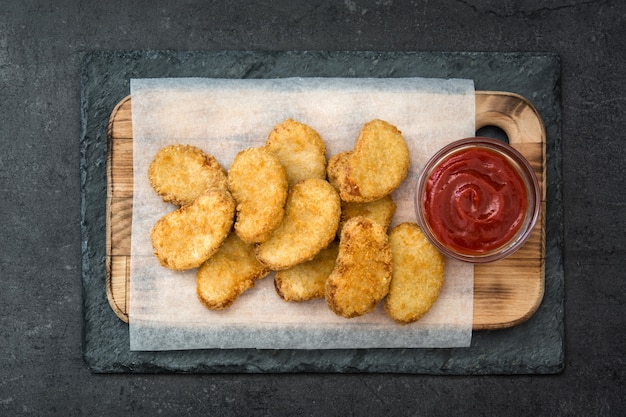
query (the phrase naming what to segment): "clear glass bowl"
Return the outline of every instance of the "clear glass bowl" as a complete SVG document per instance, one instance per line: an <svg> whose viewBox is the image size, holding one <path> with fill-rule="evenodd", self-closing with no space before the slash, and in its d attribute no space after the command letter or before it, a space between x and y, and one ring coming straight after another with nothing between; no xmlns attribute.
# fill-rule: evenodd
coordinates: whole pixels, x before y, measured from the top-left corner
<svg viewBox="0 0 626 417"><path fill-rule="evenodd" d="M419 178L415 198L415 203L418 223L431 243L447 256L464 261L476 263L485 263L501 259L510 255L520 248L528 239L539 217L541 198L541 192L539 184L530 163L517 151L506 143L491 138L476 137L458 140L441 149L429 159ZM425 196L429 180L438 167L454 155L472 148L480 148L488 150L498 156L513 169L519 175L526 190L527 200L526 209L520 227L510 238L497 247L482 251L467 249L460 249L455 245L447 244L445 239L438 236L429 223L425 210Z"/></svg>

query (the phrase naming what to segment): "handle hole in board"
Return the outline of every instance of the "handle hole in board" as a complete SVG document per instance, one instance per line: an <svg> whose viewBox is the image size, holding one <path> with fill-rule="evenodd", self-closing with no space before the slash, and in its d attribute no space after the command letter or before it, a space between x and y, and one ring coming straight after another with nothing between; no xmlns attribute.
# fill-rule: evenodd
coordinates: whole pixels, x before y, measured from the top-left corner
<svg viewBox="0 0 626 417"><path fill-rule="evenodd" d="M504 130L496 126L491 125L487 125L480 128L476 131L476 136L492 138L493 139L499 140L505 143L510 144L508 136Z"/></svg>

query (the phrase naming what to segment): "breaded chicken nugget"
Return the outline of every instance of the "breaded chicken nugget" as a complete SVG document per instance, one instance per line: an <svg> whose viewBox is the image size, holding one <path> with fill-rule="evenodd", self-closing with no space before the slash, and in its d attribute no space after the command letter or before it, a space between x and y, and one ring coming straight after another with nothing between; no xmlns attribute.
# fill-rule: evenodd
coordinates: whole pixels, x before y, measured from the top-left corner
<svg viewBox="0 0 626 417"><path fill-rule="evenodd" d="M279 296L286 301L304 301L312 299L324 297L325 283L327 278L334 268L336 259L338 252L338 241L335 240L330 243L328 247L319 252L312 260L298 264L288 269L276 272L274 282L276 290Z"/></svg>
<svg viewBox="0 0 626 417"><path fill-rule="evenodd" d="M235 208L235 203L228 191L224 190L213 189L201 195L191 203L167 214L157 221L151 232L151 239L155 255L163 266L175 270L184 270L198 267L216 252L228 234L233 224Z"/></svg>
<svg viewBox="0 0 626 417"><path fill-rule="evenodd" d="M320 179L306 179L296 184L290 189L285 208L285 215L282 222L269 239L256 247L256 254L259 261L273 270L282 270L311 259L330 243L334 239L340 218L340 200L336 191L327 181Z"/></svg>
<svg viewBox="0 0 626 417"><path fill-rule="evenodd" d="M339 191L342 200L354 202L366 202L379 199L395 190L407 176L410 163L409 151L401 133L396 127L385 121L375 119L365 124L356 141L353 151L341 157L331 165L329 162L328 176Z"/></svg>
<svg viewBox="0 0 626 417"><path fill-rule="evenodd" d="M391 222L396 210L396 206L390 194L382 198L371 202L359 203L341 201L342 211L338 233L339 235L344 224L351 218L359 216L363 216L375 221L383 226L386 231Z"/></svg>
<svg viewBox="0 0 626 417"><path fill-rule="evenodd" d="M330 158L328 162L327 169L327 176L328 180L337 190L341 195L342 190L341 189L343 184L346 184L347 170L347 165L348 159L351 155L353 153L349 151L345 151L337 154Z"/></svg>
<svg viewBox="0 0 626 417"><path fill-rule="evenodd" d="M226 172L212 155L207 154L199 148L188 145L171 145L160 149L157 153L149 166L148 175L151 186L161 197L165 201L180 206L189 204L202 193L214 188L226 190L227 186Z"/></svg>
<svg viewBox="0 0 626 417"><path fill-rule="evenodd" d="M304 179L311 178L315 178L326 179L326 147L324 142L318 133L314 129L307 125L291 119L288 119L283 122L275 126L268 136L266 143L266 147L277 156L287 173L288 181L290 186Z"/></svg>
<svg viewBox="0 0 626 417"><path fill-rule="evenodd" d="M234 159L228 172L228 187L237 204L237 215L235 223L235 231L245 243L258 243L267 240L282 221L288 189L287 175L285 170L276 156L262 146L257 148L248 148L238 153Z"/></svg>
<svg viewBox="0 0 626 417"><path fill-rule="evenodd" d="M341 235L338 255L335 267L326 282L325 291L326 303L335 314L348 318L360 316L373 310L376 306L388 293L391 280L392 266L392 257L387 235L385 229L379 224L364 217L355 217L347 222L344 226Z"/></svg>
<svg viewBox="0 0 626 417"><path fill-rule="evenodd" d="M392 279L389 293L385 301L385 312L398 323L410 323L418 320L428 312L437 299L444 281L444 257L426 238L417 224L413 223L402 223L392 229L389 233L389 240L393 258L393 268Z"/></svg>
<svg viewBox="0 0 626 417"><path fill-rule="evenodd" d="M210 309L223 309L230 306L243 292L254 286L256 281L266 276L270 271L257 261L254 252L254 245L243 242L235 233L231 233L216 253L199 267L196 275L197 295L203 305Z"/></svg>

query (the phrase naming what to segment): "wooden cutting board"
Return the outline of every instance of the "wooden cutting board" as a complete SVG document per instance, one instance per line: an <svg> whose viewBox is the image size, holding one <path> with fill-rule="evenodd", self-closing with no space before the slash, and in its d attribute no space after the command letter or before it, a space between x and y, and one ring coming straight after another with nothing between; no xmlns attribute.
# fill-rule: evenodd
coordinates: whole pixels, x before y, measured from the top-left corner
<svg viewBox="0 0 626 417"><path fill-rule="evenodd" d="M546 160L545 145L546 135L542 120L534 106L525 98L509 92L476 91L476 130L490 125L500 128L507 134L510 144L526 157L533 167L542 188L541 213L537 224L526 244L513 255L503 260L487 264L476 264L474 271L474 299L473 330L500 329L514 326L530 318L541 303L544 291L545 237L545 170ZM121 320L128 322L129 300L131 233L133 197L133 150L131 106L130 96L119 102L112 112L108 127L106 226L106 282L107 296L112 309Z"/></svg>

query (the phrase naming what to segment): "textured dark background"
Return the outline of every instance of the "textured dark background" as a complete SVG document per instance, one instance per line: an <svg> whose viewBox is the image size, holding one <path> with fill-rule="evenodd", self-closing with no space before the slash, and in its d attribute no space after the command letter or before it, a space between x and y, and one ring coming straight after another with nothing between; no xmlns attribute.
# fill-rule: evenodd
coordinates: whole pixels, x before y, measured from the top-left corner
<svg viewBox="0 0 626 417"><path fill-rule="evenodd" d="M617 0L595 1L557 0L520 2L516 1L330 1L198 2L58 1L0 1L0 191L0 285L0 415L279 415L622 415L626 407L624 384L625 369L624 304L626 269L625 159L621 150L625 130L626 3ZM387 374L127 375L93 375L83 360L80 211L80 64L88 50L217 50L535 51L556 53L561 57L562 151L565 294L565 368L561 374L545 376L434 376Z"/></svg>

